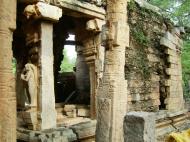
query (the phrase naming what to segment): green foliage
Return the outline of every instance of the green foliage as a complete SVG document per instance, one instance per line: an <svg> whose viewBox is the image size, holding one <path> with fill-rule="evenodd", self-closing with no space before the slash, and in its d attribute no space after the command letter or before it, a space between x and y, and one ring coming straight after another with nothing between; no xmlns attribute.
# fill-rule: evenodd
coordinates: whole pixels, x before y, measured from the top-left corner
<svg viewBox="0 0 190 142"><path fill-rule="evenodd" d="M134 29L133 33L132 31L133 36L140 45L142 45L147 46L150 41L149 40L147 36L146 37L144 33L141 29L137 28L135 29Z"/></svg>
<svg viewBox="0 0 190 142"><path fill-rule="evenodd" d="M149 0L149 4L150 3L159 7L166 10L167 9L169 9L174 6L173 5L175 2L175 0Z"/></svg>
<svg viewBox="0 0 190 142"><path fill-rule="evenodd" d="M16 60L14 57L12 60L12 71L15 75L16 73L16 63L17 65Z"/></svg>
<svg viewBox="0 0 190 142"><path fill-rule="evenodd" d="M65 49L63 51L64 58L62 62L60 67L61 69L60 73L61 72L73 72L73 67L75 67L75 60L77 59L73 58L71 60L68 56L67 52L69 51Z"/></svg>
<svg viewBox="0 0 190 142"><path fill-rule="evenodd" d="M159 7L164 11L167 13L168 17L172 19L175 23L181 26L190 26L189 24L190 22L190 0L149 0L150 3Z"/></svg>
<svg viewBox="0 0 190 142"><path fill-rule="evenodd" d="M134 10L136 9L136 5L134 0L131 0L128 4L128 9L129 11Z"/></svg>
<svg viewBox="0 0 190 142"><path fill-rule="evenodd" d="M134 47L136 54L134 55L129 55L128 58L129 62L128 65L132 67L128 67L130 68L135 68L135 71L139 73L142 77L145 82L150 79L151 70L149 66L148 65L149 62L147 58L147 47L148 47L150 43L150 39L149 38L145 33L146 33L146 29L144 23L145 22L141 19L136 19L138 22L133 23L134 18L133 14L137 14L142 15L139 17L145 17L149 15L149 11L140 7L136 4L134 0L131 0L129 4L128 3L129 15L129 24L131 28L130 27L131 40L135 39L134 40L136 44L137 45L133 45L137 47L136 50ZM131 14L133 15L130 15Z"/></svg>

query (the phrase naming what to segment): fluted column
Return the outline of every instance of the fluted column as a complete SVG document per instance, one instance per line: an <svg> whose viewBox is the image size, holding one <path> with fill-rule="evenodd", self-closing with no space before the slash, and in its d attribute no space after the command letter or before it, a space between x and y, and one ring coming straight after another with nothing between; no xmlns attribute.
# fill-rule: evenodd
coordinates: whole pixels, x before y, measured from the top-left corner
<svg viewBox="0 0 190 142"><path fill-rule="evenodd" d="M15 78L12 71L12 57L13 59L12 52L12 36L13 32L16 27L16 0L1 0L0 9L0 142L16 142L16 106L15 85Z"/></svg>

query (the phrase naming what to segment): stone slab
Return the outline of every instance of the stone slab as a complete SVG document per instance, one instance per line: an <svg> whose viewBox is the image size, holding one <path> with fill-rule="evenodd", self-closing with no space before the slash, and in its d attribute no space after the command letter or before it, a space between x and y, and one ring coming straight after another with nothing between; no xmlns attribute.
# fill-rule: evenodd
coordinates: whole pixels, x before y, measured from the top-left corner
<svg viewBox="0 0 190 142"><path fill-rule="evenodd" d="M155 132L155 117L154 113L144 112L130 112L125 116L124 123L124 136L125 142L154 142L156 141Z"/></svg>

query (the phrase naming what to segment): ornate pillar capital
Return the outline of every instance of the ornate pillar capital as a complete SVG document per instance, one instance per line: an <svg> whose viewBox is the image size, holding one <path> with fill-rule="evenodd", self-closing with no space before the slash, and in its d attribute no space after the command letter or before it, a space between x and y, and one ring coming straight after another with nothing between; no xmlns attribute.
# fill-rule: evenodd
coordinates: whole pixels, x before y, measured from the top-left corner
<svg viewBox="0 0 190 142"><path fill-rule="evenodd" d="M58 7L50 5L50 4L40 1L41 2L39 2L35 4L26 6L24 10L24 14L27 18L28 19L32 19L30 18L37 19L41 19L48 20L52 22L57 22L62 15L62 9Z"/></svg>

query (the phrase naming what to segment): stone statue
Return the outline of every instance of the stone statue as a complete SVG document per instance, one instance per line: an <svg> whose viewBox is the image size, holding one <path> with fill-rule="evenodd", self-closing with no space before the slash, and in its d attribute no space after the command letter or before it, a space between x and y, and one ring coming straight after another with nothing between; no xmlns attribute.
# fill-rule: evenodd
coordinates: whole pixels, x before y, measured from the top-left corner
<svg viewBox="0 0 190 142"><path fill-rule="evenodd" d="M30 105L29 103L29 107L37 107L37 86L38 88L37 83L37 67L34 65L30 63L27 63L21 74L21 79L27 83L27 85L26 89L27 95L29 99Z"/></svg>

